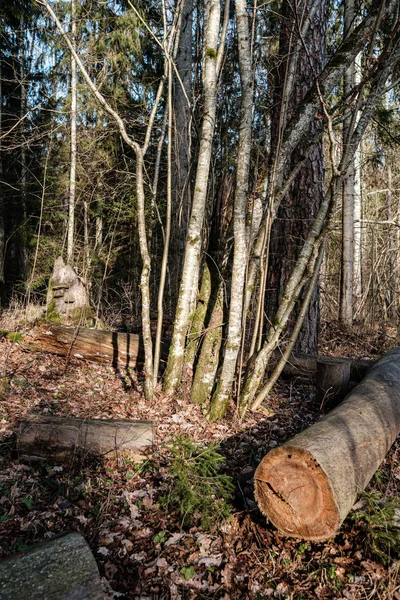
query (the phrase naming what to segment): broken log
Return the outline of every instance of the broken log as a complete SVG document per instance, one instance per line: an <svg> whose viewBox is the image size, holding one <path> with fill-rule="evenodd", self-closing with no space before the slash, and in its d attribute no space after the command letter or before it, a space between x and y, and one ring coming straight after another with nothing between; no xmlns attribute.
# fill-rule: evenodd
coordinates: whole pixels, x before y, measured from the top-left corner
<svg viewBox="0 0 400 600"><path fill-rule="evenodd" d="M379 466L400 431L400 348L388 353L372 367L365 378L346 398L341 404L325 417L278 448L273 449L263 459L255 472L255 495L261 510L281 532L289 536L313 540L324 540L334 535L354 504L357 493L364 489Z"/></svg>
<svg viewBox="0 0 400 600"><path fill-rule="evenodd" d="M60 461L68 459L73 452L101 457L126 457L136 462L145 459L145 451L152 447L153 441L153 422L146 421L86 419L73 417L65 417L35 414L30 414L22 420L17 435L17 449L22 458L27 458L31 460L54 458Z"/></svg>
<svg viewBox="0 0 400 600"><path fill-rule="evenodd" d="M39 352L46 352L64 356L69 356L93 362L112 365L116 368L121 367L125 368L142 366L144 359L144 350L142 337L138 335L85 328L73 328L57 325L59 326L40 327L24 337L22 347L27 350ZM169 341L161 340L161 360L166 362L169 346Z"/></svg>
<svg viewBox="0 0 400 600"><path fill-rule="evenodd" d="M0 562L0 600L19 600L26 598L33 600L103 600L105 596L96 562L84 538L78 533L62 534L42 543L36 545L27 551L4 560Z"/></svg>

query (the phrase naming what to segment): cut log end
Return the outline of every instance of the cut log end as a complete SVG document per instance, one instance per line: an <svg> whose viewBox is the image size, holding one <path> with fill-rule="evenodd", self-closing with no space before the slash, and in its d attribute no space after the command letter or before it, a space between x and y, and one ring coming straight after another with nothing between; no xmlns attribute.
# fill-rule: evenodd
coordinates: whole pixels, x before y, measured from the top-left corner
<svg viewBox="0 0 400 600"><path fill-rule="evenodd" d="M260 508L263 514L268 517L278 530L287 535L303 539L316 540L323 540L332 536L336 531L340 523L340 517L330 482L324 471L309 451L288 445L273 450L262 460L255 473L255 495Z"/></svg>

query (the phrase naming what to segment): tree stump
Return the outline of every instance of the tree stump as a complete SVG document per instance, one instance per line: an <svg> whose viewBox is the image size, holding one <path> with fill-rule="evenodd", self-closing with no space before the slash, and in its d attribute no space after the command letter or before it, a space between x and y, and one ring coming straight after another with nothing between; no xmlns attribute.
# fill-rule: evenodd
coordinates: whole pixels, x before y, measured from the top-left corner
<svg viewBox="0 0 400 600"><path fill-rule="evenodd" d="M374 364L363 381L351 392L343 402L323 419L290 440L280 447L272 450L263 459L255 472L255 493L260 509L282 533L294 537L313 540L324 540L334 535L352 507L358 492L364 489L379 466L400 431L400 348L391 351Z"/></svg>
<svg viewBox="0 0 400 600"><path fill-rule="evenodd" d="M105 594L101 583L98 569L94 558L84 538L79 533L69 533L54 537L50 540L37 545L25 552L4 560L0 562L0 600L104 600Z"/></svg>
<svg viewBox="0 0 400 600"><path fill-rule="evenodd" d="M342 401L349 391L351 368L351 363L349 360L332 357L321 357L317 362L317 376L316 381L317 395L316 399L320 406L324 405L330 410L338 405Z"/></svg>
<svg viewBox="0 0 400 600"><path fill-rule="evenodd" d="M50 320L57 320L66 317L73 317L74 321L78 323L83 315L85 321L89 314L90 310L88 295L85 285L72 266L65 264L61 256L55 261L52 275L49 282L47 297L47 315Z"/></svg>
<svg viewBox="0 0 400 600"><path fill-rule="evenodd" d="M71 458L71 453L76 452L101 457L124 457L136 461L144 460L146 451L153 446L153 422L147 421L85 419L73 417L64 417L44 415L29 415L21 421L19 431L17 435L17 448L20 455L25 458L31 459L45 459L52 458L61 461Z"/></svg>

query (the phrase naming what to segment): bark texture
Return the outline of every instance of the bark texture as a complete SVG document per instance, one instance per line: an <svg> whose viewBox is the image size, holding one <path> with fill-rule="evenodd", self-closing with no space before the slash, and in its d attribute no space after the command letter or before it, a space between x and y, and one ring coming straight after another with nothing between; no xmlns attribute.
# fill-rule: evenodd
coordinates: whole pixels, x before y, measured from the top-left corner
<svg viewBox="0 0 400 600"><path fill-rule="evenodd" d="M103 600L105 596L97 566L89 547L83 537L77 533L70 533L57 536L50 540L37 545L28 551L5 560L0 563L0 600L19 600L26 598L33 600Z"/></svg>
<svg viewBox="0 0 400 600"><path fill-rule="evenodd" d="M204 111L194 194L186 244L184 261L170 353L164 381L164 390L168 395L172 395L180 383L184 359L186 337L190 323L199 274L203 227L205 214L209 175L211 160L216 110L216 90L217 78L216 63L220 17L220 0L210 0L205 41L204 98Z"/></svg>
<svg viewBox="0 0 400 600"><path fill-rule="evenodd" d="M238 37L241 96L240 123L233 224L234 246L228 328L223 363L217 387L211 403L211 415L215 418L220 418L224 416L232 390L242 335L244 296L244 289L247 260L246 209L248 197L248 184L250 164L253 102L252 65L250 46L250 35L246 0L235 0Z"/></svg>
<svg viewBox="0 0 400 600"><path fill-rule="evenodd" d="M340 403L349 391L351 364L347 359L331 359L328 357L317 361L317 402L327 408L332 409Z"/></svg>
<svg viewBox="0 0 400 600"><path fill-rule="evenodd" d="M262 511L280 531L289 536L314 540L322 540L334 535L353 505L358 492L364 489L384 458L400 431L400 348L388 353L373 366L361 384L350 393L342 404L317 423L266 455L256 470L255 477L256 498Z"/></svg>
<svg viewBox="0 0 400 600"><path fill-rule="evenodd" d="M153 425L151 421L85 419L73 417L63 417L34 414L24 418L20 425L17 443L18 453L31 459L54 457L61 461L71 457L71 453L76 452L97 456L117 457L121 456L136 460L143 460L144 456L143 452L153 445Z"/></svg>
<svg viewBox="0 0 400 600"><path fill-rule="evenodd" d="M271 233L270 261L268 271L266 299L267 314L271 322L283 295L286 283L299 255L304 242L324 196L324 165L322 141L318 141L282 201ZM280 55L284 57L288 56L287 62L283 61L277 70L276 79L277 88L275 116L272 121L273 144L279 153L280 135L279 126L290 120L315 82L315 75L319 74L324 66L326 35L326 4L323 0L313 12L313 18L309 25L305 42L307 53L298 41L295 32L295 24L291 27L283 25L280 40ZM318 307L318 285L316 285L296 345L297 352L317 353ZM307 139L300 143L292 154L285 170L287 179L305 154L311 140L323 126L322 120L313 119L307 126ZM284 1L282 9L282 18L293 23L291 3ZM312 10L313 2L309 0L299 3L298 10L304 10L306 15ZM294 325L298 311L294 310L289 329Z"/></svg>

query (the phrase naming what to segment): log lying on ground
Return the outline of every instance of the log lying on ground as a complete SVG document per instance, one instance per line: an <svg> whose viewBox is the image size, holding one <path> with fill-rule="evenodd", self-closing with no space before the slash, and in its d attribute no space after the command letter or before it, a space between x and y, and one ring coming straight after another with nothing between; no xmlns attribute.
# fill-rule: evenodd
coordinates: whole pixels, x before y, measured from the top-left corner
<svg viewBox="0 0 400 600"><path fill-rule="evenodd" d="M115 367L136 367L143 364L144 356L144 351L142 337L138 335L83 328L72 328L64 326L39 327L24 337L23 348L30 351L47 352L65 356L69 356L94 362L113 365ZM161 360L166 361L170 343L166 339L161 341Z"/></svg>
<svg viewBox="0 0 400 600"><path fill-rule="evenodd" d="M96 562L84 538L79 533L68 533L56 537L35 546L25 552L0 562L0 600L20 600L24 598L32 600L103 600L105 596Z"/></svg>
<svg viewBox="0 0 400 600"><path fill-rule="evenodd" d="M260 463L255 474L255 493L260 509L280 531L289 536L313 540L327 539L335 533L354 504L358 492L364 489L379 466L400 431L400 348L388 353L372 367L363 381L347 397L342 403L322 420L294 437L282 446L269 452Z"/></svg>
<svg viewBox="0 0 400 600"><path fill-rule="evenodd" d="M316 385L317 391L316 399L318 404L330 410L336 407L345 397L349 391L351 370L351 362L345 359L334 359L330 357L322 357L317 363Z"/></svg>
<svg viewBox="0 0 400 600"><path fill-rule="evenodd" d="M52 457L61 461L71 457L71 452L76 452L103 457L125 457L135 461L143 460L146 451L153 446L153 423L148 421L112 420L88 419L33 414L26 417L21 421L17 438L17 447L19 454L23 457L33 459L48 458Z"/></svg>
<svg viewBox="0 0 400 600"><path fill-rule="evenodd" d="M321 355L293 354L284 368L284 374L296 376L312 377L316 377L318 368L318 362L323 361L331 361L333 365L336 360L339 363L348 362L350 366L350 380L356 382L360 382L376 361L367 359L341 358Z"/></svg>

